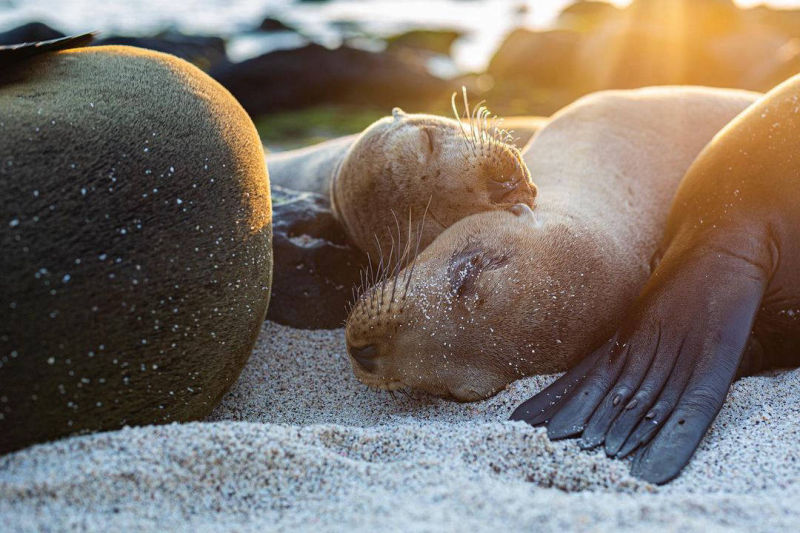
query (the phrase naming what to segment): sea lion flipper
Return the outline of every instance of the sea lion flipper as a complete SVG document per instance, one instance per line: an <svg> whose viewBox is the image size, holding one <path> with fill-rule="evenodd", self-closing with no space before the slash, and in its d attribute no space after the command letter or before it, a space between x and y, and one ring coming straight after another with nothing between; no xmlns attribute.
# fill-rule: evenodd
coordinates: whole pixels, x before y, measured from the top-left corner
<svg viewBox="0 0 800 533"><path fill-rule="evenodd" d="M559 405L568 398L570 392L582 383L600 356L607 352L607 343L580 361L577 365L569 370L544 389L518 406L510 416L510 420L517 421L523 421L534 426L541 425L549 421L554 412L558 409Z"/></svg>
<svg viewBox="0 0 800 533"><path fill-rule="evenodd" d="M754 320L761 304L768 278L767 271L741 255L724 254L725 247L716 246L712 255L691 250L670 262L682 268L659 272L632 309L611 345L591 355L592 367L579 371L587 376L549 410L548 434L552 439L581 435L581 447L588 448L604 443L609 456L623 457L638 450L631 472L636 476L658 484L672 480L688 462L722 405L748 343ZM547 389L524 404L542 407L553 400Z"/></svg>
<svg viewBox="0 0 800 533"><path fill-rule="evenodd" d="M582 435L598 405L608 396L609 391L615 383L622 370L626 368L629 355L629 344L620 341L619 335L615 335L598 350L590 356L594 361L590 368L586 370L586 378L569 392L552 411L550 418L547 424L548 436L554 440L565 438L576 437Z"/></svg>
<svg viewBox="0 0 800 533"><path fill-rule="evenodd" d="M0 46L0 68L6 68L11 66L31 57L47 52L83 47L86 46L92 42L96 34L92 32L44 41L24 43Z"/></svg>
<svg viewBox="0 0 800 533"><path fill-rule="evenodd" d="M749 340L749 335L763 296L763 288L750 278L743 279L741 285L728 288L733 294L727 295L713 305L711 327L705 327L698 341L689 349L682 350L667 382L658 399L640 423L658 427L649 443L645 444L635 460L631 472L635 476L657 484L662 484L674 479L688 463L723 404L738 369Z"/></svg>

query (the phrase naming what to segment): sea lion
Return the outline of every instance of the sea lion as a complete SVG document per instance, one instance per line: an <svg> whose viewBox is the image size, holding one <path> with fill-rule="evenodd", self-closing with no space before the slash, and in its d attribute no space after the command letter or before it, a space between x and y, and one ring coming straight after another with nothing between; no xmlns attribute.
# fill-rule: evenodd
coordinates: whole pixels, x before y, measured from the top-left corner
<svg viewBox="0 0 800 533"><path fill-rule="evenodd" d="M800 365L800 159L800 76L795 76L769 92L724 128L696 159L681 183L670 211L666 232L657 255L663 257L611 340L541 393L521 406L513 418L536 424L547 422L551 439L581 434L581 446L589 448L603 444L608 455L622 458L636 451L631 473L653 483L665 483L677 476L689 460L721 407L737 371L748 373L771 367Z"/></svg>
<svg viewBox="0 0 800 533"><path fill-rule="evenodd" d="M269 302L271 271L271 212L268 181L260 139L249 117L226 90L194 66L169 55L126 47L115 46L74 49L28 57L17 48L0 75L0 453L74 433L115 429L122 426L199 419L207 415L237 377L252 350ZM0 49L0 64L9 57Z"/></svg>
<svg viewBox="0 0 800 533"><path fill-rule="evenodd" d="M649 261L663 232L670 202L685 171L710 138L757 97L754 93L731 90L675 87L603 92L584 97L557 113L531 142L523 157L542 192L534 212L525 206L470 216L447 229L406 268L391 270L359 298L346 323L347 344L356 377L369 386L388 389L408 387L463 401L485 398L521 376L559 371L609 334L650 274Z"/></svg>
<svg viewBox="0 0 800 533"><path fill-rule="evenodd" d="M465 216L482 211L505 209L517 203L534 206L536 188L508 132L494 124L485 107L478 105L471 110L464 95L467 120L457 120L426 114L408 114L396 107L391 116L378 120L358 135L343 138L286 154L267 157L274 183L287 188L329 194L336 219L343 226L350 241L373 258L399 245L393 240L396 233L403 236L425 216L427 220L420 245L425 247L442 231ZM534 119L526 131L535 131L542 119ZM453 98L454 113L460 115Z"/></svg>

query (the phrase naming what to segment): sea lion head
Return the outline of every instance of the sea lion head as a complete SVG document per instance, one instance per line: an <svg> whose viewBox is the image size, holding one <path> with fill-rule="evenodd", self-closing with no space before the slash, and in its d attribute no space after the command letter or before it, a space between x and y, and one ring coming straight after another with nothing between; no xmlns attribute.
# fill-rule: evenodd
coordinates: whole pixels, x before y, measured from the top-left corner
<svg viewBox="0 0 800 533"><path fill-rule="evenodd" d="M374 258L390 249L392 232L403 234L424 216L428 219L419 245L424 248L442 231L464 217L475 213L507 208L518 203L533 206L537 190L517 148L511 143L508 134L492 123L485 108L480 106L466 119L455 120L426 114L407 114L396 108L391 116L379 120L366 129L351 147L338 168L331 183L331 197L335 213L354 243Z"/></svg>
<svg viewBox="0 0 800 533"><path fill-rule="evenodd" d="M599 285L591 277L603 274L602 255L588 237L578 234L567 221L547 221L544 226L528 206L522 204L505 211L481 213L466 218L447 229L407 267L387 272L358 298L346 323L346 343L356 377L368 386L390 390L410 388L461 401L470 401L488 397L518 378L536 373L551 373L565 368L571 355L591 341L582 335L594 326L585 316L595 301L585 288ZM580 333L564 336L565 331Z"/></svg>

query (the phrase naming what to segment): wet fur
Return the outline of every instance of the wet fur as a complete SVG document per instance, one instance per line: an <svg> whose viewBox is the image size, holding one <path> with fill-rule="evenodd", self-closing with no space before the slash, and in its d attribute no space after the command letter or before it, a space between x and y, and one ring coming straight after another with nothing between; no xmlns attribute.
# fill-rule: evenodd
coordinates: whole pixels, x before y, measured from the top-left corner
<svg viewBox="0 0 800 533"><path fill-rule="evenodd" d="M376 122L359 135L333 140L308 148L267 157L274 182L287 187L321 192L327 184L333 210L351 242L373 258L391 247L398 217L401 235L416 227L430 203L420 246L425 247L445 228L469 214L498 208L518 201L532 204L536 191L522 162L511 133L501 128L501 120L491 115L482 103L472 107L462 94L453 109L457 120L422 114L407 114L396 108L392 115ZM541 119L534 118L524 134L529 137L541 124ZM515 122L524 127L524 121Z"/></svg>
<svg viewBox="0 0 800 533"><path fill-rule="evenodd" d="M199 419L207 415L239 374L252 349L268 304L271 278L271 212L268 181L260 140L248 116L226 90L193 66L172 56L125 47L97 47L43 55L0 73L0 267L0 385L5 402L0 405L0 452L78 432L109 430L123 426Z"/></svg>
<svg viewBox="0 0 800 533"><path fill-rule="evenodd" d="M607 336L648 277L651 259L664 228L671 199L690 163L714 134L758 96L751 92L693 88L656 88L631 91L610 91L587 96L556 114L534 138L523 156L542 193L534 215L521 217L503 212L478 213L453 225L419 255L403 305L374 304L387 298L385 291L367 290L347 320L347 342L354 347L377 344L380 354L373 374L354 366L357 377L369 385L407 386L462 400L485 398L520 376L560 371ZM467 244L474 249L510 251L506 266L477 273L478 298L454 299L448 272L453 268L453 259Z"/></svg>

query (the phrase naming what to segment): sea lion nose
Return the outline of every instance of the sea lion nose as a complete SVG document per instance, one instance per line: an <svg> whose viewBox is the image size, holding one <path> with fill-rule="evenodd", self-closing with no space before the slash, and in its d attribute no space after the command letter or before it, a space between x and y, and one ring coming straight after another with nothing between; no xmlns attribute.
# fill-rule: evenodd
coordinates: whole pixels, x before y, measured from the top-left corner
<svg viewBox="0 0 800 533"><path fill-rule="evenodd" d="M535 216L532 210L527 204L519 203L515 204L509 208L509 211L516 216Z"/></svg>
<svg viewBox="0 0 800 533"><path fill-rule="evenodd" d="M531 207L523 203L518 203L507 209L520 220L533 226L534 227L539 228L543 225Z"/></svg>
<svg viewBox="0 0 800 533"><path fill-rule="evenodd" d="M375 359L377 358L378 352L377 346L373 344L371 344L361 347L355 347L351 345L348 345L348 351L352 357L359 365L363 369L368 372L373 372L376 367Z"/></svg>
<svg viewBox="0 0 800 533"><path fill-rule="evenodd" d="M519 182L509 180L501 181L489 180L487 187L488 188L490 201L494 203L500 203L507 199L511 195L518 191Z"/></svg>
<svg viewBox="0 0 800 533"><path fill-rule="evenodd" d="M490 201L494 203L525 203L532 207L538 192L538 190L534 183L522 171L517 171L507 178L494 179L490 179L487 185Z"/></svg>

